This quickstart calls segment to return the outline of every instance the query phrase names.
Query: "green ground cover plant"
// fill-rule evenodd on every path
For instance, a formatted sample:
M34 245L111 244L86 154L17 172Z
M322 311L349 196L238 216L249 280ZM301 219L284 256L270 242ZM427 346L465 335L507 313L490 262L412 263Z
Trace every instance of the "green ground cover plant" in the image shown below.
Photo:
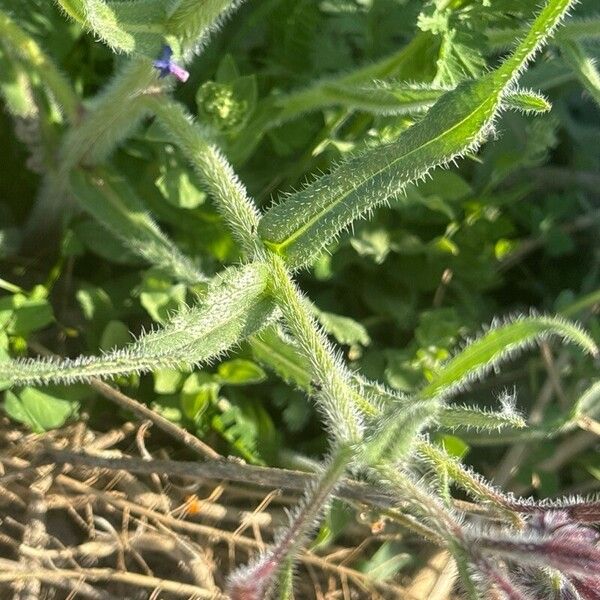
M4 103L0 227L0 377L6 415L38 434L60 427L84 413L101 423L107 407L94 399L94 385L108 379L166 420L192 432L206 446L255 464L310 469L319 475L268 549L227 576L226 592L232 599L293 598L295 560L308 545L344 534L330 523L346 510L332 499L348 478L366 482L396 506L385 516L449 551L458 571L455 593L464 598L598 598L600 564L598 498L564 492L594 490L600 469L593 447L600 401L597 377L599 279L598 226L600 77L596 66L600 21L593 2L550 0L535 2L280 0L240 3L227 0L59 0L55 3L0 0L0 91ZM388 557L385 578L401 577L407 548L385 541L378 550ZM584 429L589 430L581 449L553 469L538 467ZM365 573L379 565L374 554L366 559ZM471 459L470 448L486 448Z

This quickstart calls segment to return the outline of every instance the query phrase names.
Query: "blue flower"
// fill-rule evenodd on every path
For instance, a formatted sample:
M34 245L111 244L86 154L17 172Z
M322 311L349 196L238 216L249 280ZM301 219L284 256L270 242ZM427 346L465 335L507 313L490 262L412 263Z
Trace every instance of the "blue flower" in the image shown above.
M174 63L172 60L173 51L169 45L165 45L162 50L158 59L153 62L153 66L159 71L159 77L163 78L169 75L173 75L182 82L186 82L189 77L189 72L180 66Z

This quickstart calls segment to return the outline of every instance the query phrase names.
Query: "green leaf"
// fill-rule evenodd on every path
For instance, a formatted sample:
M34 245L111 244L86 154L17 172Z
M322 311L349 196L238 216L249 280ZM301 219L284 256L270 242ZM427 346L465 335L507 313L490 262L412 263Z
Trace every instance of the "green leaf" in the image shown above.
M186 303L187 287L183 284L174 284L168 275L162 271L150 270L145 275L139 290L140 303L145 309L154 321L165 324L173 314L183 309Z
M577 400L572 410L572 419L575 420L579 417L584 415L592 418L597 419L600 414L600 381L594 381Z
M99 345L101 350L109 351L126 346L131 340L131 335L129 329L126 324L118 320L110 320L106 326L101 336L100 343Z
M339 344L350 345L360 344L367 347L370 343L370 338L365 327L353 319L343 316L318 310L317 313L317 318L327 333L333 336Z
M252 337L249 341L254 359L273 371L286 382L296 386L307 392L311 392L311 367L309 362L294 343L284 337L276 326L272 326L265 329L260 335Z
M206 199L206 193L199 189L192 175L184 169L174 164L160 166L161 175L156 179L155 184L165 199L171 204L179 208L188 209L192 209L196 208L204 203Z
M126 179L115 172L104 169L97 169L92 172L77 170L71 175L71 186L80 203L94 217L113 235L118 237L129 250L154 266L162 267L173 273L175 277L189 283L196 283L207 279L175 245L156 225Z
M179 389L184 376L181 372L173 369L158 369L153 373L154 381L154 391L158 394L166 395L176 393Z
M387 404L382 415L374 419L366 435L365 441L362 446L360 459L364 465L375 466L383 462L395 463L403 458L412 448L418 436L428 423L435 418L439 408L436 402L428 401L417 401L407 402L402 400Z
M8 327L8 333L15 335L24 337L49 325L54 322L54 316L52 307L47 299L43 298L27 297L21 294L18 294L13 297L12 303L14 307Z
M6 390L4 408L11 418L26 425L34 432L40 433L61 427L77 410L77 403L62 398L56 395L33 388L26 387L17 392Z
M393 578L401 570L411 563L413 559L410 554L401 551L403 546L397 542L387 541L382 543L375 553L368 559L360 562L359 570L367 575L369 581L386 582Z
M187 418L197 421L210 405L217 401L220 386L213 376L203 372L191 374L184 382L180 395L182 409Z
M200 2L196 0L173 0L167 8L167 18L165 24L165 29L167 33L178 38L185 50L192 50L205 35L214 28L218 26L227 15L242 3L238 0L211 0ZM165 7L165 1L161 0L161 5Z
M586 51L582 45L574 41L564 41L560 46L567 63L571 66L581 83L596 103L600 106L600 73L594 60Z
M448 395L464 388L471 382L477 379L517 353L538 341L553 336L557 336L568 342L578 345L586 352L594 356L598 355L598 349L593 339L577 325L558 317L540 316L514 318L502 324L494 324L484 335L468 344L462 351L452 358L434 375L429 383L419 392L422 398L431 398Z
M482 430L499 430L505 428L526 428L526 423L522 416L509 407L504 411L500 412L495 412L475 407L457 406L446 406L441 411L437 418L439 425L444 428L455 430L467 430L471 429Z
M543 113L549 112L552 108L552 106L548 99L540 93L529 90L513 90L510 94L506 94L503 103L505 107L514 110L528 114Z
M162 368L188 368L213 358L264 327L272 316L273 304L266 296L267 273L263 264L257 263L239 268L231 268L211 283L199 306L184 309L174 316L164 327L141 336L138 340L122 349L98 357L84 356L74 359L45 359L0 361L0 381L6 381L12 386L32 383L41 384L50 382L69 383L88 380L91 376L109 378L122 374L145 372Z
M165 29L164 25L165 17L164 2L160 0L134 0L130 2L95 0L84 0L85 26L115 51L130 54L134 52L154 57L158 54L165 41Z
M217 377L220 383L228 385L243 385L260 383L266 379L266 374L256 363L242 359L234 359L220 364L217 370Z
M571 4L571 0L550 0L534 22L530 30L509 58L495 71L477 80L463 83L440 98L423 119L404 132L396 141L361 153L344 162L333 172L320 178L267 211L259 225L259 234L268 248L282 256L288 265L295 268L307 265L349 224L381 203L398 197L407 184L426 175L430 169L442 165L477 148L489 134L494 120L501 108L503 97L527 62L558 23Z

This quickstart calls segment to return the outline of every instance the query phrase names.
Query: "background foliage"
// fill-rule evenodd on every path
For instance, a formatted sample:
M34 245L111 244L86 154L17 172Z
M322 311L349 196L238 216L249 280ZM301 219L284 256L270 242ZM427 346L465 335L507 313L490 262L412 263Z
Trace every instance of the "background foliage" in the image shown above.
M547 47L519 84L545 93L553 110L532 116L507 111L499 121L497 137L451 170L438 170L332 243L313 265L297 274L300 285L317 307L317 318L353 368L402 392L416 392L463 341L495 317L536 309L581 320L597 340L600 333L595 313L600 297L599 208L600 177L598 80L582 67L582 59L600 54L597 8L588 0L577 6L576 17L588 33ZM262 209L356 151L395 140L435 101L411 96L419 90L445 90L494 68L519 30L536 12L538 2L507 0L497 2L389 0L267 0L246 3L226 21L189 65L190 79L173 93L207 129ZM206 188L154 119L146 119L109 159L123 177L108 181L120 198L131 197L129 217L143 223L149 213L192 261L181 268L192 274L188 281L174 275L171 253L143 258L123 241L128 233L103 228L96 210L108 210L84 180L72 183L76 198L63 198L44 184L41 176L56 165L58 141L66 124L34 75L29 81L15 68L11 48L0 40L0 89L5 109L0 115L0 288L0 356L25 356L44 347L61 356L93 354L124 346L135 335L158 324L205 293L206 283L191 283L196 268L210 275L240 260L240 252ZM165 368L148 375L121 376L118 382L126 392L192 431L220 451L256 464L287 465L298 455L321 457L328 443L316 411L304 392L311 389L309 366L288 355L273 331L271 344L245 343L221 362L192 373ZM523 438L503 430L486 436L447 429L434 435L453 454L517 491L547 496L597 488L600 460L591 442L559 464L550 460L572 435L538 439L508 472L507 448ZM497 409L500 397L517 393L519 410L545 426L566 415L594 375L594 364L575 349L555 350L546 345L461 395L460 402ZM24 3L0 0L1 7L53 57L79 94L92 98L126 59L65 18L56 5L40 0ZM58 426L84 412L94 423L106 425L120 418L86 386L22 388L4 392L4 411L38 433ZM549 380L553 391L541 412L539 399ZM126 107L116 103L111 111L126 116ZM293 390L280 379L298 382L301 390ZM148 240L158 235L148 223Z

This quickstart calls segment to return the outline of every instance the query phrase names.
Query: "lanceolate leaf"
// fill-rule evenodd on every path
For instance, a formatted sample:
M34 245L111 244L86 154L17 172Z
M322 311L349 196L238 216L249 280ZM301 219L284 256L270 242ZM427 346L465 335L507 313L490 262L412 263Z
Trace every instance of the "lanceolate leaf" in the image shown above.
M78 111L79 100L69 82L60 71L53 61L45 54L34 38L30 35L5 13L0 10L0 35L2 42L15 51L24 61L29 71L27 74L29 78L35 72L46 86L62 109L69 120L74 120Z
M598 348L589 335L576 325L558 317L540 316L518 318L492 328L480 338L467 345L465 349L448 361L421 391L419 396L433 398L442 395L448 395L461 389L502 362L514 356L515 352L549 336L557 336L577 345L587 352L595 356L598 354Z
M477 80L464 83L445 95L432 107L424 118L401 135L397 141L362 153L343 163L331 173L322 177L269 210L259 224L259 233L266 246L283 257L288 265L295 268L307 265L349 224L376 206L398 196L407 184L424 176L430 169L448 162L478 147L490 132L493 121L501 107L503 97L510 89L520 72L570 6L572 0L550 0L534 22L529 32L499 69Z
M552 107L550 103L542 94L529 90L517 90L505 95L503 102L503 107L526 113L544 113L550 111Z
M135 342L121 350L112 351L102 356L81 357L76 359L31 359L0 362L0 383L4 386L13 386L54 382L65 383L97 377L110 378L122 374L168 368L188 367L212 359L264 326L269 320L273 307L265 292L267 277L264 266L260 262L245 267L229 269L211 284L201 304L177 314L165 327L142 336Z
M176 0L172 2L165 0L57 0L67 14L90 30L116 52L144 54L149 57L155 57L165 43L178 50L185 51L192 50L204 34L217 25L224 14L238 6L241 2L237 0Z
M74 171L71 180L71 187L81 205L114 235L118 237L130 249L153 265L166 268L179 280L192 284L207 280L206 276L196 269L190 260L184 256L168 237L164 235L150 216L133 190L122 176L110 171L97 169L93 172Z
M293 103L286 104L286 98L282 98L279 103L283 109L278 117L278 123L297 115L299 111L304 112L334 105L379 114L397 114L421 112L426 110L451 88L426 84L414 84L403 82L389 82L385 81L355 84L332 82L323 82L315 93L312 104L303 109L301 104L295 112Z
M368 84L363 84L356 86L332 83L323 85L321 90L322 96L322 106L316 108L321 108L331 105L336 105L351 109L359 110L376 114L395 115L417 113L426 111L441 97L453 88L432 84L414 84L403 82L390 82L382 81ZM506 94L503 104L507 108L516 109L526 112L546 112L551 109L551 105L541 94L528 90L515 90Z
M526 427L526 423L521 415L513 410L508 410L501 412L493 412L475 407L457 406L447 406L442 409L436 420L442 428L466 430L470 429L483 430L498 430L509 427L520 429Z
M152 57L158 53L165 39L163 22L165 17L163 0L134 0L130 2L107 2L103 0L84 0L85 25L115 51L127 53L142 53Z
M183 49L191 49L205 34L218 25L220 21L241 4L244 0L175 0L167 11L167 17L165 25L165 29L168 34L176 37L181 41ZM166 2L162 1L163 7Z

